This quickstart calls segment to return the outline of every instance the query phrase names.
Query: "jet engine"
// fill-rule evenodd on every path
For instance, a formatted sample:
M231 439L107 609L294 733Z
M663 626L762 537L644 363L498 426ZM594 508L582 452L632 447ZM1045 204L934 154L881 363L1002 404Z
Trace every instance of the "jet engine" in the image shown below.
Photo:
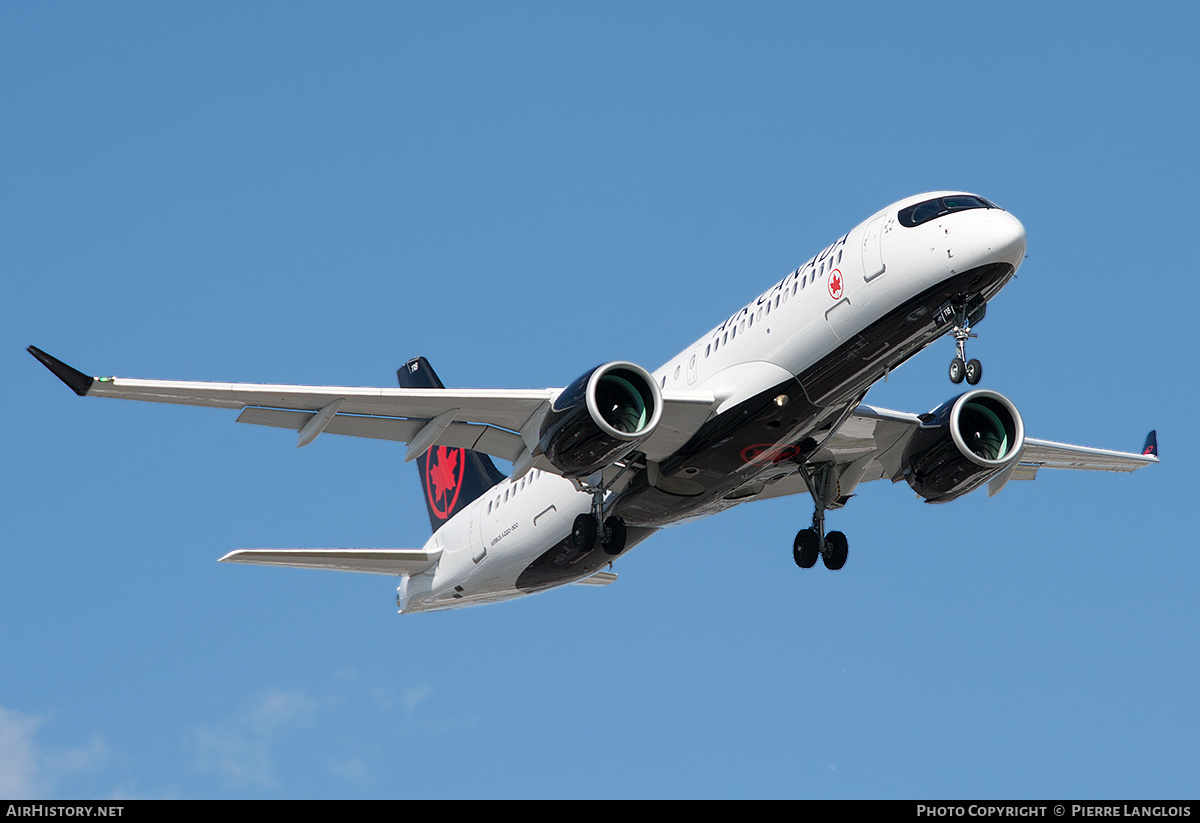
M902 466L904 478L915 491L929 503L947 502L970 492L1008 467L1019 457L1024 444L1023 421L1016 407L1004 396L988 390L973 390L951 400L921 418L923 423L910 440L904 453Z
M565 388L553 401L540 429L540 448L548 460L567 477L582 478L613 464L633 451L653 433L662 415L662 397L658 386L647 370L628 362L610 362L588 371Z

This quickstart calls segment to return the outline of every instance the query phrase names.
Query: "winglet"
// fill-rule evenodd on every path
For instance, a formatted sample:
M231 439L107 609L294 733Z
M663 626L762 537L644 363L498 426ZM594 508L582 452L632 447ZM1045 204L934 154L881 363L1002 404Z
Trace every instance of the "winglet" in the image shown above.
M31 354L79 396L86 396L95 379L79 371L48 354L34 346L30 345L26 350Z
M1152 430L1147 436L1142 452L1143 455L1158 457L1158 447L1157 443L1156 430Z

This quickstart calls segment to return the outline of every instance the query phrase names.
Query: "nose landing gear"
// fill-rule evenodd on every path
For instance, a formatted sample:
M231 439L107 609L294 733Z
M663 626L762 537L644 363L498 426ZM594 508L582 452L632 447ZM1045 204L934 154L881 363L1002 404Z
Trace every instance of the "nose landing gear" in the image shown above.
M965 379L970 386L978 384L982 376L982 366L979 360L975 359L967 360L965 352L966 340L978 336L970 332L969 319L965 304L956 304L954 308L954 324L951 331L956 341L957 356L951 363L949 369L949 376L952 383L959 384Z

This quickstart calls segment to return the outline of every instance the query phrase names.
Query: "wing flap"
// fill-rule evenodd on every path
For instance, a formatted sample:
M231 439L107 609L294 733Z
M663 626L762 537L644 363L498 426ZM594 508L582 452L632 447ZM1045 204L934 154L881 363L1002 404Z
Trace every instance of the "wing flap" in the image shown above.
M515 461L526 445L518 434L482 424L457 422L449 425L436 439L437 445L463 448L485 453L504 460ZM324 428L322 432L356 437L397 441L407 443L427 424L426 420L337 414ZM237 418L237 422L296 430L302 429L313 416L311 412L255 407L246 407Z
M315 549L296 548L292 549L241 549L231 552L218 561L262 565L282 566L390 575L420 574L435 565L441 552L409 549L371 549L337 548Z

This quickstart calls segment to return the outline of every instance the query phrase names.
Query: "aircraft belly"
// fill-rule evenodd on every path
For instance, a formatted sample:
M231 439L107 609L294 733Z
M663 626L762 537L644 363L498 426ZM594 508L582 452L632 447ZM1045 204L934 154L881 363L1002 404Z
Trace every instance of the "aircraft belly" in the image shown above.
M532 593L568 583L587 577L603 569L616 559L603 551L598 544L590 552L578 553L571 548L568 539L564 537L539 556L522 571L516 583L517 588L526 593ZM630 526L627 531L626 546L622 555L653 534L658 529Z
M557 485L550 493L534 494L534 487L518 487L514 496L512 484L497 486L478 502L480 551L461 550L437 577L433 587L437 594L425 608L434 609L495 602L536 592L588 577L610 564L615 558L605 553L598 545L589 552L577 553L571 547L568 539L575 516L590 511L590 497L577 491L570 482L551 475L541 475L536 482ZM631 527L628 531L625 552L654 533L655 529Z
M786 476L811 455L847 411L858 404L873 383L948 331L940 310L952 297L963 295L970 301L987 301L1008 281L1015 269L1008 263L993 263L948 278L866 325L829 353L791 378L780 382L714 417L682 448L660 465L657 485L651 483L646 471L639 474L617 501L614 512L632 526L660 527L720 511L756 496L739 490ZM688 495L668 492L664 488L693 491Z

